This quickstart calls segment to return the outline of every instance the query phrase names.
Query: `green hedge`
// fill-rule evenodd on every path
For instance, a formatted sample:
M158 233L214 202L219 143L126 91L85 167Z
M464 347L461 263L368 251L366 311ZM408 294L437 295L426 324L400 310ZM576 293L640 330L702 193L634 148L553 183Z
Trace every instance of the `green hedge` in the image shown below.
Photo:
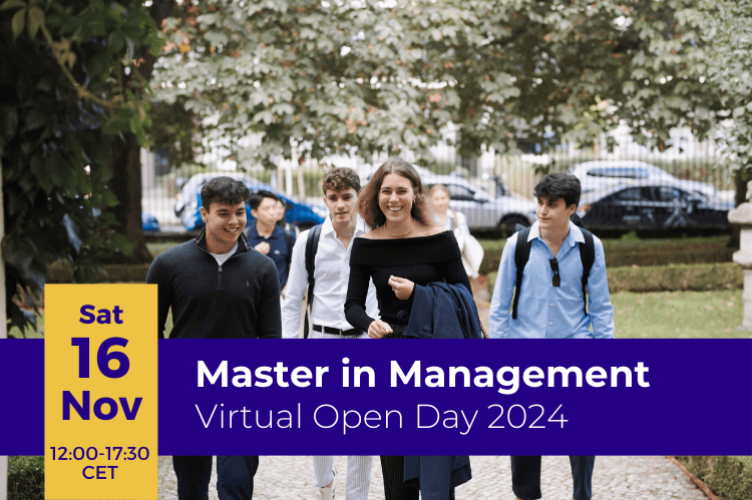
M103 265L103 272L97 278L97 283L137 282L144 283L149 268L149 264L133 264L131 265ZM51 265L48 269L46 280L49 284L60 283L72 283L72 269L68 266L57 262Z
M743 271L739 265L731 263L717 263L715 264L701 264L636 267L621 267L609 268L607 271L610 294L621 291L642 292L665 291L697 291L743 289ZM497 273L488 273L488 290L492 295Z
M38 456L10 456L8 462L8 500L44 500L44 484L45 480L44 471L44 457Z
M675 458L684 464L687 470L699 478L718 496L726 500L747 500L752 499L752 457L706 456L678 456Z
M723 263L732 261L732 256L735 250L727 247L725 241L687 242L680 239L662 242L644 241L635 242L613 241L604 241L604 248L607 268L638 266L663 266L673 264ZM502 251L506 240L480 240L485 253L479 272L484 275L498 270Z

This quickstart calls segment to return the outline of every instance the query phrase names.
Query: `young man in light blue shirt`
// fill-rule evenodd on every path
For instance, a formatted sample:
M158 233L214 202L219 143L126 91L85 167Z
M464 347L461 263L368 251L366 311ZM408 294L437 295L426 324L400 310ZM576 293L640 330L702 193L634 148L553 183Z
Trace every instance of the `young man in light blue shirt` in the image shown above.
M583 274L587 244L583 231L570 220L579 203L581 189L579 179L569 174L556 173L545 176L536 186L534 192L538 202L537 220L529 230L512 235L505 244L490 309L490 338L614 338L613 308L610 302L603 247L600 240L593 236L592 251L594 255L586 284L587 295L583 295ZM518 500L535 500L541 498L540 483L541 456L512 456L513 490ZM591 482L594 460L594 456L570 456L574 486L574 500L591 500ZM521 286L517 286L516 248L519 234L527 235L529 256L523 270ZM521 291L514 307L515 288Z

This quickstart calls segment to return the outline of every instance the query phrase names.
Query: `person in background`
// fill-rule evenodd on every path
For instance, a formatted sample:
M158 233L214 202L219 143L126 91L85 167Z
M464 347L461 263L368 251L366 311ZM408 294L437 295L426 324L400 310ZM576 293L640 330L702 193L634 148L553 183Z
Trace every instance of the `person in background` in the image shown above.
M252 216L256 218L255 224L251 224L246 230L246 235L250 244L259 252L271 258L274 262L277 268L280 285L282 291L281 296L283 300L287 282L292 253L295 242L295 234L288 230L284 230L276 225L279 219L279 211L277 203L280 199L273 193L264 189L252 194L249 201Z
M464 214L456 211L449 207L450 195L448 188L442 184L436 184L430 188L430 201L435 210L438 222L441 227L454 233L459 248L462 256L462 263L469 277L476 278L479 276L479 269L483 260L484 252L483 248L471 234Z
M285 200L278 196L277 206L278 214L278 220L276 224L284 230L288 230L298 238L300 231L297 225L287 222L286 218L287 206Z
M430 188L430 200L435 210L440 226L445 230L452 230L459 229L459 233L463 235L471 235L467 224L467 220L465 215L452 209L449 205L450 199L450 194L448 188L442 184L436 184Z

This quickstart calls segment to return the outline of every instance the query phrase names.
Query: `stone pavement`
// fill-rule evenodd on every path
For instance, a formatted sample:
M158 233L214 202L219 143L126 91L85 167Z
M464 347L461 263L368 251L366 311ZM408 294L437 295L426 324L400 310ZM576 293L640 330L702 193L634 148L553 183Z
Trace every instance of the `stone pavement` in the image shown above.
M681 470L665 457L656 456L600 457L596 458L593 480L593 500L706 500L705 496L687 477ZM312 461L310 457L294 456L262 456L255 482L254 500L314 500ZM490 499L515 500L511 488L511 470L509 457L471 456L473 479L456 490L457 500L470 499L477 500ZM568 456L543 457L542 474L542 491L544 500L571 500L572 486ZM175 475L172 469L171 457L159 457L159 500L177 500ZM384 495L379 458L374 456L369 500L384 500ZM338 472L337 499L344 500L344 479L341 475L346 471L346 459L338 456L334 463ZM210 488L209 500L217 500L216 485L216 472L214 472Z

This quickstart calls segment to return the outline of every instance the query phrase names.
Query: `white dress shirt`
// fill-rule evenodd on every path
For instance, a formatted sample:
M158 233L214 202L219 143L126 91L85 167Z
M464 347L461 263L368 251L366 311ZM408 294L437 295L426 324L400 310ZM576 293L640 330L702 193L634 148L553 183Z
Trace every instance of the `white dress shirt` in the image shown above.
M366 231L364 221L358 216L355 231L346 250L337 236L330 218L326 218L321 231L317 251L314 257L314 272L315 284L311 318L312 324L345 330L354 328L345 320L344 307L348 287L350 271L349 262L353 239ZM282 312L282 338L299 338L303 301L308 285L308 275L305 263L305 253L309 230L301 233L294 246L291 265ZM378 304L374 284L370 281L366 301L366 313L373 318L379 318Z

